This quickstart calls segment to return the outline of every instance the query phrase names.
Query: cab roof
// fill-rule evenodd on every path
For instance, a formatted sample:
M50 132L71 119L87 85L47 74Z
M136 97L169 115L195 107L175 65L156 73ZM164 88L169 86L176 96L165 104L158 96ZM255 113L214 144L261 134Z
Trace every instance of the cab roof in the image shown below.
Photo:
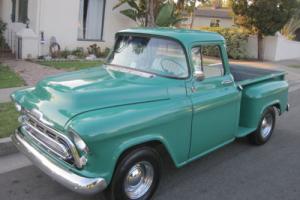
M132 34L138 34L156 36L168 37L179 41L185 45L187 45L196 42L223 42L226 40L220 34L213 32L194 30L185 29L165 28L132 28L130 29L126 29L118 32L117 34L127 34L125 33Z

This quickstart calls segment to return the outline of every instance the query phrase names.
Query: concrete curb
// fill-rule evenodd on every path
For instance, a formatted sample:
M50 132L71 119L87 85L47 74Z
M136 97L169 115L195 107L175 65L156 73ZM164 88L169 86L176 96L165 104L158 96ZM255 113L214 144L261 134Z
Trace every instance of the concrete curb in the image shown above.
M3 156L12 154L18 152L18 151L12 142L10 137L8 137L6 138L0 139L0 156Z

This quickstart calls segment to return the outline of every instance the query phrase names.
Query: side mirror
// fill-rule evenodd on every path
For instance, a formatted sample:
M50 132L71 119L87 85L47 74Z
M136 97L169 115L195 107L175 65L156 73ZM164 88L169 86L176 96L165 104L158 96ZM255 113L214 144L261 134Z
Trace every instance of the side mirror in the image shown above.
M200 70L196 70L193 75L195 79L195 80L200 81L204 80L205 79L205 75L204 75L203 71Z

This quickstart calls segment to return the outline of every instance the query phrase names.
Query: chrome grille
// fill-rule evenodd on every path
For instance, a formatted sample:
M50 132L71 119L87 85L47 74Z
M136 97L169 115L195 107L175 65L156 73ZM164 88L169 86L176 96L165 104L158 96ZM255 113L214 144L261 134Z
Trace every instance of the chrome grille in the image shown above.
M27 133L27 135L39 144L46 150L64 160L70 164L74 164L79 169L83 167L79 154L73 142L66 136L55 130L47 125L49 122L45 121L43 118L39 119L28 110L22 109L22 113L21 120L22 124L21 128Z
M48 127L47 127L40 122L32 116L27 113L23 117L23 124L22 128L25 129L28 134L37 142L49 151L61 158L68 161L72 159L70 148L66 142L64 142L64 139L53 130Z
M60 158L72 164L74 163L74 158L73 154L75 154L76 156L77 151L76 151L71 147L73 147L69 140L68 140L61 134L60 134L55 130L47 126L42 123L28 112L24 110L22 117L22 129L25 129L26 133L35 141L42 146L48 151L54 154Z

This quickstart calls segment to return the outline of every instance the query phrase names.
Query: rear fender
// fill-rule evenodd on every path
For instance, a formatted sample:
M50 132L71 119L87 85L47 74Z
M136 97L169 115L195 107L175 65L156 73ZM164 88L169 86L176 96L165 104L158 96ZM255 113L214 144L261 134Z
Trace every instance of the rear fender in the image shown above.
M286 109L288 102L288 83L285 81L273 81L271 82L265 82L248 86L243 91L241 107L240 120L239 124L241 127L245 127L249 128L256 129L263 113L265 109L271 106L274 106L278 108L282 114Z

